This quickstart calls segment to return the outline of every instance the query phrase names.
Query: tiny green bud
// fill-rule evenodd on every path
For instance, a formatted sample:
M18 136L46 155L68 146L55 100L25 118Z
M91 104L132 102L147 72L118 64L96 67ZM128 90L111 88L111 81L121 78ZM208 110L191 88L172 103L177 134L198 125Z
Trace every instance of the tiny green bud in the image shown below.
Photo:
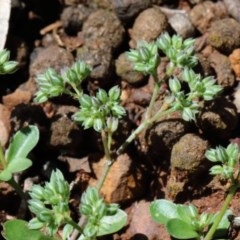
M80 97L80 101L81 107L87 108L91 108L92 104L91 97L89 95L85 94L84 94Z
M14 61L8 61L4 63L3 63L1 67L0 65L0 71L3 73L9 74L14 73L17 69L17 67L18 63Z
M40 221L38 220L40 219L34 218L30 220L28 224L28 227L31 229L40 229L44 227L45 223Z
M111 117L113 118L108 118L107 121L107 127L111 132L112 133L116 131L118 127L118 119L116 118Z
M39 199L39 200L43 199L44 195L43 193L44 191L43 187L39 185L33 185L30 193L29 193L32 198Z
M99 199L99 195L98 190L94 187L88 187L85 193L83 193L83 198L81 198L81 203L84 204L94 205L97 200Z
M111 101L115 101L119 100L121 92L119 87L117 86L115 86L111 88L108 93L109 97Z
M103 120L99 118L95 118L97 119L94 119L93 127L95 131L100 132L102 129L103 131L104 124Z
M112 107L112 111L114 115L115 116L119 117L125 115L126 113L125 109L121 106L119 105L114 106Z
M5 62L9 60L10 56L10 52L5 49L4 49L0 51L0 65L4 64Z
M87 237L91 239L97 235L98 227L91 224L89 224L84 228L83 233L86 237Z
M42 222L50 222L51 220L54 216L53 212L51 212L51 210L46 209L42 211L37 214L37 218Z
M106 103L108 101L108 97L107 92L103 89L99 89L99 91L97 93L97 97L102 103Z
M86 204L81 204L80 209L81 214L86 215L84 216L88 216L92 214L92 207L90 205Z
M117 210L118 212L119 206L119 205L115 203L111 203L113 204L109 204L107 207L107 215L112 215L116 214Z
M178 93L181 89L181 84L179 80L175 77L175 78L169 80L169 86L170 90L174 93Z
M35 199L31 199L28 201L30 210L34 213L37 214L45 209L45 207L44 203L43 203L39 200Z

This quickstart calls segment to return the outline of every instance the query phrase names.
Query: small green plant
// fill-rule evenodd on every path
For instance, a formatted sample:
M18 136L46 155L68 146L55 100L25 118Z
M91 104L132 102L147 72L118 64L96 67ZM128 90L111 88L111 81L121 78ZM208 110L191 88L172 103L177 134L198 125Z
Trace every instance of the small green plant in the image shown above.
M67 68L63 71L62 71L61 75L57 73L54 69L50 68L43 74L37 77L37 81L39 89L36 95L35 100L40 103L46 101L50 98L62 95L63 94L68 94L77 100L82 93L81 84L83 80L89 76L91 69L88 65L81 61L78 61L71 66L71 68Z
M91 67L81 61L76 62L70 68L66 69L60 74L52 69L48 69L45 74L38 76L37 81L39 89L35 97L36 102L41 103L51 98L66 94L79 101L79 111L73 115L73 120L82 125L84 129L92 128L101 135L105 158L105 166L96 187L88 187L82 196L79 208L81 217L77 225L71 218L68 206L69 196L69 186L60 171L53 172L50 181L43 186L34 185L30 193L29 208L36 215L27 225L32 229L40 229L45 233L51 235L55 238L58 231L63 227L62 239L94 240L98 236L116 232L124 226L127 220L126 213L119 209L118 205L113 203L109 204L105 203L99 192L113 163L118 155L124 152L128 145L137 138L140 133L165 116L176 111L180 112L184 120L189 121L194 120L201 107L200 102L214 99L221 91L221 87L215 84L215 80L211 77L202 77L191 69L197 64L197 59L194 53L194 39L184 40L176 35L171 36L165 32L156 41L149 43L143 41L139 43L137 49L130 50L127 54L134 66L135 70L152 76L154 80L154 89L149 106L141 123L122 144L118 149L114 149L113 134L118 129L119 121L126 113L120 102L121 93L118 86L112 87L108 92L100 88L94 96L84 93L81 84L90 75ZM178 207L179 211L186 215L183 224L188 225L189 232L196 234L202 234L204 228L212 222L212 216L204 214L199 215L196 209L192 206L188 208ZM167 83L168 87L162 107L154 114L153 109L162 83ZM169 61L164 78L160 80L156 70L161 61L159 51L168 57ZM195 222L190 224L186 217L190 211ZM189 229L194 226L194 230Z
M18 63L15 61L9 61L10 57L10 52L8 50L4 49L0 51L0 75L6 74L10 74L14 73L17 69L17 67Z
M216 163L220 163L218 166L218 164L214 166L210 169L210 174L215 175L219 175L220 177L228 182L230 186L226 197L222 207L220 211L211 228L205 238L205 240L211 240L214 233L220 222L227 210L233 197L240 186L240 170L239 165L240 153L238 145L236 144L231 143L225 148L221 146L220 146L215 149L211 149L206 152L206 157L212 162Z
M3 168L0 174L0 181L4 181L9 183L18 193L26 201L27 197L20 187L16 182L13 177L14 174L23 171L27 169L32 165L32 161L29 159L27 157L30 151L35 147L38 142L39 138L39 132L37 126L29 126L22 129L15 133L15 134L11 140L9 145L4 154L3 148L0 143L0 162Z
M197 209L194 205L188 205L176 204L164 199L160 199L152 202L150 206L150 213L153 220L161 224L164 224L167 230L170 235L177 239L203 239L210 228L213 224L219 213L212 214L208 213L201 213L200 215ZM230 224L227 217L231 212L227 211L221 220L221 221L216 229L216 233L213 239L221 237L226 236Z
M209 240L222 238L225 236L230 224L227 217L232 214L228 209L230 203L233 197L240 185L240 171L238 163L239 163L240 153L239 148L237 144L230 144L225 148L220 146L215 149L211 149L206 152L206 157L212 162L219 163L210 168L210 175L219 175L220 178L227 181L230 185L226 198L220 211L214 214L205 213L199 214L196 208L192 205L186 206L179 204L175 204L168 200L160 199L152 202L150 208L150 212L152 219L161 224L164 224L170 235L178 239L198 239Z

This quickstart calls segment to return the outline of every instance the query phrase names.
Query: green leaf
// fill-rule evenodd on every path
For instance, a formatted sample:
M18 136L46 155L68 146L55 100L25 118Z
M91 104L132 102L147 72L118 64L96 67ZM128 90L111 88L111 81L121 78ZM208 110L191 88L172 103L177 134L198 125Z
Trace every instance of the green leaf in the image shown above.
M54 240L54 238L43 235L40 231L36 230L32 230L28 229L27 224L29 224L25 221L15 219L17 220L11 220L4 223L3 226L4 230L3 231L3 235L6 240Z
M15 158L8 164L7 169L7 170L11 172L12 173L16 173L24 170L28 168L32 165L32 161L30 159L26 158Z
M191 223L193 219L197 219L198 216L198 212L196 207L192 205L187 205L177 204L177 209L179 217L179 219L180 219L186 222L187 223L191 224Z
M109 234L117 232L125 226L127 222L127 215L123 210L119 209L118 210L116 213L116 214L109 216L105 216L100 220L99 227L97 234L97 236L100 236Z
M169 234L175 238L182 239L190 239L199 237L199 234L195 231L191 225L180 219L175 219L177 218L173 219L172 219L167 222L166 227Z
M7 169L3 169L5 170L1 171L0 176L0 180L5 181L9 181L12 177L12 173Z
M39 131L37 127L32 125L33 126L28 126L18 131L13 137L8 149L7 148L6 154L6 158L9 163L14 160L20 158L26 158L26 157L29 153L36 145L38 143L39 137Z
M166 224L170 219L175 218L180 218L179 213L178 215L177 205L173 203L170 201L164 199L160 199L160 200L153 201L150 205L150 213L153 220L157 222L162 224Z

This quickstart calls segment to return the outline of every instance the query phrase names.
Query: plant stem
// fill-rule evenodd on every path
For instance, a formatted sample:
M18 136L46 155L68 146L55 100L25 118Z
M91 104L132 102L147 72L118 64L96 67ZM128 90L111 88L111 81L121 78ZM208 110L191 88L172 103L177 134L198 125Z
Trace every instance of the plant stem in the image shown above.
M239 184L234 184L234 185L230 187L229 192L224 202L222 207L213 224L209 230L207 234L204 239L205 240L212 240L213 238L213 236L217 228L225 213L234 195L239 187Z
M156 100L160 87L161 84L158 81L157 73L155 72L156 73L152 74L152 76L154 79L154 87L150 103L147 109L146 115L146 119L150 119L154 104Z
M104 150L105 158L105 162L103 171L101 176L98 182L96 187L99 192L101 188L102 187L105 180L109 171L113 161L111 156L109 142L109 138L111 138L110 133L106 133L105 131L102 131L101 136L102 134L102 139Z
M14 179L13 177L8 181L6 182L11 185L22 199L26 201L28 200L28 196L24 193L22 189L19 185Z
M149 126L162 117L171 113L175 110L171 108L165 110L163 110L169 106L164 104L163 104L162 108L151 118L149 119L145 119L132 133L118 149L117 152L118 155L120 155L126 148L137 136L139 134L145 129L147 129Z
M75 222L71 219L67 219L66 222L74 227L79 233L83 233L83 229Z

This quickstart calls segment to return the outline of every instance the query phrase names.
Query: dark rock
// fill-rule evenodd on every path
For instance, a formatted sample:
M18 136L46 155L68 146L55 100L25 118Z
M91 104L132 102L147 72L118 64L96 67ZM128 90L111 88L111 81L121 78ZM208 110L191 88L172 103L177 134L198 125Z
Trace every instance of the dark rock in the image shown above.
M124 29L120 21L117 17L115 13L108 10L103 9L99 9L91 14L90 15L83 25L82 31L86 42L93 41L103 41L106 46L106 48L116 48L122 43L125 30Z
M236 128L238 123L238 118L236 106L230 101L225 98L218 98L213 101L211 101L205 102L205 104L203 108L199 114L197 121L198 126L204 134L205 135L209 138L214 141L219 141L219 139L226 139L231 136L232 130L233 132Z
M135 85L137 85L143 82L144 78L144 75L141 73L134 70L133 67L132 63L128 59L125 53L122 53L115 62L116 67L116 71L117 75L121 77L122 79L130 84Z
M80 4L76 6L73 5L66 8L65 7L61 15L61 20L66 33L70 35L75 35L81 30L83 23L87 18L94 10L91 8L82 4Z
M214 21L211 26L209 30L209 34L208 39L209 44L218 50L223 53L229 54L236 48L240 47L240 22L239 24L236 20L229 18L224 18L226 19L222 19Z
M222 2L218 1L217 3L213 3L212 1L203 1L192 8L190 12L190 18L193 24L201 33L205 33L210 27L212 22L216 20L221 19L227 17L227 11L224 4Z
M196 180L205 173L209 174L208 173L209 165L209 161L205 158L205 153L209 146L208 142L200 137L194 134L186 134L174 145L171 154L171 170L170 177L167 183L167 189L168 197L175 200L177 196L185 190L187 186L192 186L196 185L201 182Z
M147 41L147 42L155 40L160 34L166 31L168 26L168 22L167 18L163 12L157 7L153 7L155 8L150 8L145 10L139 14L137 18L136 18L133 26L132 29L129 29L129 33L131 38L131 40L129 44L131 48L136 48L137 44L138 41L143 40Z

